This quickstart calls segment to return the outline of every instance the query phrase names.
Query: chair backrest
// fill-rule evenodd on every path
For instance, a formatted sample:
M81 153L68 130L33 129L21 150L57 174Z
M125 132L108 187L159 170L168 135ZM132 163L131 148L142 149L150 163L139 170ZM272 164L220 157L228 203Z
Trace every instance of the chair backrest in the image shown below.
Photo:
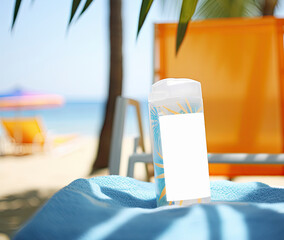
M45 134L39 119L34 117L33 118L27 117L21 117L19 118L3 118L2 117L1 122L6 133L15 143L22 144L30 144L35 143L43 145L45 142Z
M119 96L116 100L114 119L113 126L113 132L112 134L111 145L109 163L109 173L112 175L119 175L120 166L121 152L123 138L124 128L125 119L128 105L131 105L135 107L138 121L139 133L140 134L139 139L139 145L144 153L145 151L142 123L141 116L140 106L139 102L132 99L130 99Z
M155 50L154 54L155 74L155 81L170 77L181 77L194 79L202 82L208 151L214 153L283 153L284 124L283 120L284 112L284 82L283 33L284 19L269 18L208 20L191 23L177 56L175 52L175 44L177 28L177 24L155 24Z

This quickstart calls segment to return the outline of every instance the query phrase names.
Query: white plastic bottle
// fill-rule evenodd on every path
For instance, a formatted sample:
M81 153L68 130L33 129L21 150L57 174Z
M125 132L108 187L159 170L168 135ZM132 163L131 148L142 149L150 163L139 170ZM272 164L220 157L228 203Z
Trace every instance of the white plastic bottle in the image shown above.
M148 100L149 104L151 136L154 167L156 188L157 206L174 205L184 206L196 203L205 203L210 202L210 188L207 153L206 142L201 85L199 82L189 79L164 79L154 84Z

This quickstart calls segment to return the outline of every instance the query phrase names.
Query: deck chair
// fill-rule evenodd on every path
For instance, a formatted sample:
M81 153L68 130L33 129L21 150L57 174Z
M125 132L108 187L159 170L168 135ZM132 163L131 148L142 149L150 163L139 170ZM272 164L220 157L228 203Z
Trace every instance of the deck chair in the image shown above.
M127 175L129 177L134 177L134 171L135 163L140 162L145 163L145 167L147 175L147 179L148 181L152 175L153 177L152 156L150 153L145 153L144 138L140 107L140 105L138 101L120 96L118 96L116 100L113 128L110 153L109 164L109 173L112 175L119 175L120 173L121 153L123 136L125 120L126 115L128 106L134 106L136 111L139 131L140 136L134 139L134 145L133 154L129 157ZM139 148L141 149L140 153L138 152Z
M153 169L152 165L153 161L152 154L145 152L142 122L139 102L135 100L122 97L117 97L116 101L115 114L113 129L114 129L111 144L111 149L109 163L109 171L111 175L120 175L121 152L124 126L127 108L130 104L136 106L137 117L139 129L141 136L134 139L134 145L133 152L129 157L128 161L127 176L130 177L134 177L135 163L142 163L146 164L147 180L149 180L153 175ZM236 153L234 154L209 154L208 156L209 166L213 166L217 164L217 169L214 169L214 174L212 174L212 169L210 170L212 175L224 175L230 178L238 176L267 175L284 175L283 167L284 163L284 154L250 154ZM235 170L234 166L243 166L240 171L239 168ZM252 173L251 168L255 168ZM142 151L138 152L139 147ZM260 165L264 168L259 168ZM232 164L233 168L230 168Z
M79 134L69 134L53 135L45 129L43 124L41 118L37 117L20 117L15 118L2 118L1 121L2 125L7 136L12 144L12 148L14 148L13 154L19 155L23 155L38 152L46 152L54 148L61 147L67 143L77 138ZM1 149L4 148L2 143Z
M210 175L221 175L231 177L247 175L284 175L284 70L283 37L284 19L277 19L273 17L266 18L240 19L222 19L191 22L177 56L175 50L177 24L155 24L154 61L155 81L170 77L179 77L190 78L201 82L203 94L208 152L212 153L209 158L209 167Z
M46 133L41 122L41 119L37 117L21 117L19 118L1 118L1 122L6 134L13 144L16 150L16 154L23 154L30 153L43 150L47 143Z

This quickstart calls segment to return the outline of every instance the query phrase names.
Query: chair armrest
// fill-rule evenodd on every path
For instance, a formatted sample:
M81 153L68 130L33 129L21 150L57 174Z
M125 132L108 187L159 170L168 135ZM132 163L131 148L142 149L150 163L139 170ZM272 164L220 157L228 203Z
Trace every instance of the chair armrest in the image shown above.
M134 140L134 148L133 153L137 153L137 148L138 150L140 138L139 137L135 137Z
M134 175L134 171L135 163L139 162L146 163L153 163L152 154L145 154L147 153L137 154L135 153L129 157L128 165L127 176L129 177L133 177Z

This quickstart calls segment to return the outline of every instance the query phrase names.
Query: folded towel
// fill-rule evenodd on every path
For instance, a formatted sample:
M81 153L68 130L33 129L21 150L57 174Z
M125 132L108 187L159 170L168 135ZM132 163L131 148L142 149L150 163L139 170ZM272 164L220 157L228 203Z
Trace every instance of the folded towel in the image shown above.
M211 181L212 204L197 204L187 207L169 206L157 208L155 197L154 184L138 181L131 178L126 178L118 176L108 176L89 179L78 179L55 194L17 234L14 239L126 239L226 239L280 239L284 240L284 189L270 187L264 184L255 182L245 183L235 183L227 181Z

